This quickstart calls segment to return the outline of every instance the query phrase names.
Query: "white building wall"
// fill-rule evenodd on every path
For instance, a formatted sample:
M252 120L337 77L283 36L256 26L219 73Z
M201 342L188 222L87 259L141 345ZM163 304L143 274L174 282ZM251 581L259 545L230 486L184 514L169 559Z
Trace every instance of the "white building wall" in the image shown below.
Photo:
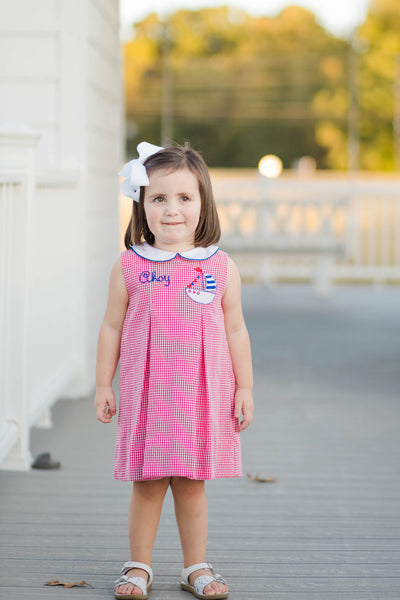
M87 274L89 284L86 302L87 317L90 329L98 330L105 308L110 270L119 253L118 244L119 217L118 206L118 188L116 176L122 164L122 131L123 111L121 61L121 52L119 40L119 0L89 0L87 7L88 28L86 41L87 53L87 95L86 102L88 118L86 126L87 138L86 142L87 156L87 196L86 211L87 265L91 267ZM92 335L88 341L89 369L93 370L97 340Z
M85 395L93 389L97 333L104 311L110 270L119 253L118 236L118 171L122 162L122 127L123 115L118 13L118 0L35 0L34 7L31 0L0 0L0 124L24 124L41 134L36 151L36 190L31 219L31 230L29 314L28 406L30 413L28 421L32 425L58 397ZM0 398L0 409L7 399ZM0 171L6 169L7 165L0 165ZM0 440L0 467L2 461Z
M57 167L57 92L60 74L58 60L59 33L58 28L58 0L35 0L34 5L28 0L15 0L11 2L1 0L0 39L0 83L1 87L0 102L0 122L28 122L34 129L39 130L42 134L37 151L37 163L39 167Z

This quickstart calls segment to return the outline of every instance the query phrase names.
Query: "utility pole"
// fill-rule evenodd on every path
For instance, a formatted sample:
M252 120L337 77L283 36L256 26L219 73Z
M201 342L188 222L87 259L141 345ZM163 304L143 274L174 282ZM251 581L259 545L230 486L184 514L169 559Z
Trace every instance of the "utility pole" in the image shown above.
M172 111L173 107L172 88L172 82L169 57L170 53L171 43L169 26L167 17L162 22L162 83L161 112L161 145L165 147L171 145L173 132L173 115Z
M396 172L400 171L400 54L398 54L396 58L396 69L394 87L394 104L393 127L393 161L394 169Z
M348 169L351 173L359 171L360 165L360 145L359 140L360 132L359 87L359 45L356 31L354 31L349 44L348 69L349 110L348 113Z

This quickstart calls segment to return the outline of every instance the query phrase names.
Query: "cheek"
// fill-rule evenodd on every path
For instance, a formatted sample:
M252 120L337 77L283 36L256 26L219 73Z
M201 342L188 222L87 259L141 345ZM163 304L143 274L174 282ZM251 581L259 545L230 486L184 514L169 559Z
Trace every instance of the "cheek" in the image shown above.
M149 226L156 221L157 214L156 210L152 207L147 207L145 210L145 214L147 222Z
M195 224L196 228L198 224L200 219L200 206L199 208L195 208L197 209L193 211L191 220L194 226Z

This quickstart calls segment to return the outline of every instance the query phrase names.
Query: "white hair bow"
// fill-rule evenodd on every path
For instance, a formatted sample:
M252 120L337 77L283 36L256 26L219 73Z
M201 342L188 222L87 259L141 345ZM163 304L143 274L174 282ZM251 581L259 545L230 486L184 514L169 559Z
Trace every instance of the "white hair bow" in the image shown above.
M122 193L137 202L139 202L140 194L140 186L149 186L149 180L145 166L143 164L148 157L164 149L164 148L144 141L138 144L137 149L139 157L125 164L119 174L120 175L126 178L122 183L120 187Z

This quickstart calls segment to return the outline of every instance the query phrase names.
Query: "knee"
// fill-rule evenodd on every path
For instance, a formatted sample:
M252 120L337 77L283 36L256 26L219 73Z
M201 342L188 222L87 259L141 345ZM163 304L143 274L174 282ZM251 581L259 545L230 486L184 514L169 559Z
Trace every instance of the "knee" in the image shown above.
M194 480L182 477L171 477L171 489L174 499L185 500L189 500L201 497L205 494L205 485L204 481L200 480Z
M164 497L169 486L170 482L170 477L161 479L145 481L140 481L134 482L133 487L133 494L139 496L147 501L158 500Z

